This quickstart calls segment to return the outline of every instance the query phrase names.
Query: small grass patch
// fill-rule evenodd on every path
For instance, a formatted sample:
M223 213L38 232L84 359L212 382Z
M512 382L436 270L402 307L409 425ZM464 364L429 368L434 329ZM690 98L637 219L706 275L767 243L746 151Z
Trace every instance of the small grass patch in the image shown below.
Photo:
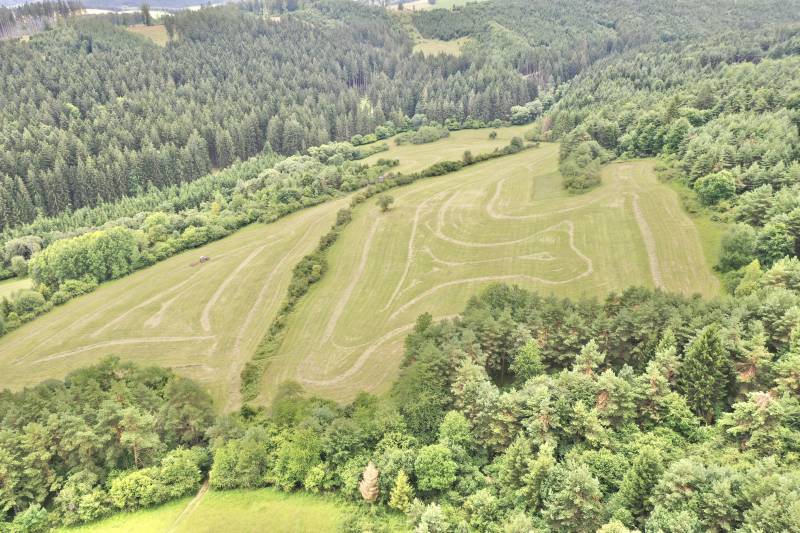
M0 281L0 299L11 296L14 293L20 290L31 288L32 284L30 278L20 279L15 278L10 280Z
M143 24L129 26L127 29L132 32L148 38L160 46L165 46L169 40L166 30L164 25L157 25L147 26Z
M420 51L427 56L434 56L442 53L460 57L462 46L470 39L465 37L450 41L446 41L435 39L430 39L422 38L415 43L414 48L414 52Z
M158 507L130 513L120 513L103 520L77 527L57 530L61 532L80 533L92 533L101 532L105 533L124 532L139 533L162 532L168 531L182 511L191 499L191 496L173 501Z

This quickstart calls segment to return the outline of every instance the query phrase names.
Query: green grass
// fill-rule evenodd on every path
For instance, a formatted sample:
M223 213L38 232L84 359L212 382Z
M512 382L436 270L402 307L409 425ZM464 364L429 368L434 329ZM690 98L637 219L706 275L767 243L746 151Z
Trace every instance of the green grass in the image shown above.
M66 530L72 532L98 532L130 531L146 533L166 532L207 533L227 531L240 533L268 531L272 533L321 533L338 531L346 520L348 511L356 506L330 498L302 493L285 493L272 489L218 491L208 491L198 504L181 516L181 511L187 506L189 499L180 500L155 509L117 515L106 520L79 528ZM396 515L390 525L393 531L401 532L406 530L402 516Z
M192 498L187 497L167 503L156 508L129 513L119 513L101 521L74 528L66 528L58 531L74 533L112 533L116 532L125 533L150 533L169 531L172 525Z
M169 367L202 383L211 392L220 408L237 406L241 367L249 358L266 331L285 295L294 265L315 248L321 235L328 231L338 209L347 205L347 200L341 199L295 213L272 224L254 224L226 238L197 249L182 253L124 278L101 285L95 292L75 299L0 338L0 388L17 389L38 383L45 379L62 377L73 369L91 364L110 354L141 363ZM201 254L212 258L208 263L192 266Z
M712 213L706 209L703 209L698 212L688 214L699 231L700 239L708 265L716 265L719 261L722 237L728 225L723 222L712 220ZM688 195L693 198L695 193L686 185L676 180L673 180L665 183L671 188L680 196Z
M435 317L451 316L462 310L469 297L494 282L515 283L528 288L563 296L600 295L636 284L689 294L718 295L720 285L707 264L698 229L682 210L676 193L656 180L651 160L611 164L603 170L604 184L586 195L565 195L557 169L558 145L544 144L538 148L476 165L446 176L423 180L391 192L397 201L389 213L381 213L373 200L357 208L353 219L329 253L330 268L323 280L312 288L288 323L285 340L267 369L262 386L262 401L267 401L279 382L296 379L312 392L341 401L351 400L358 391L385 392L396 377L403 351L403 340L419 314L430 311ZM421 165L420 150L429 157L442 156L435 144L415 147L400 162L408 168ZM408 146L395 149L397 157Z
M364 159L364 163L372 164L381 159L400 159L400 165L392 170L404 173L411 173L420 171L439 161L452 160L462 160L465 150L470 150L473 155L489 152L508 145L513 137L517 136L522 137L526 131L531 130L531 125L490 129L470 129L451 132L448 137L432 143L416 145L412 144L396 145L393 137L380 142L386 142L389 146L389 151L380 152ZM497 134L496 139L490 139L488 134L494 130Z
M422 52L425 56L434 56L443 53L455 56L460 56L462 47L470 39L466 37L450 41L446 41L434 39L419 38L415 43L413 50Z
M418 315L427 311L438 317L458 314L469 297L493 281L505 282L566 296L599 295L636 284L686 293L718 294L719 282L708 267L714 227L694 223L682 210L676 192L655 180L652 160L617 163L604 168L604 184L586 195L565 195L557 169L558 145L546 145L476 165L449 175L422 180L390 192L397 201L389 213L380 213L374 199L356 208L353 220L329 252L329 270L302 300L289 321L283 344L266 370L260 402L268 400L277 383L296 378L314 392L345 401L361 390L385 392L397 375L404 337ZM251 356L283 300L295 263L314 249L348 197L296 213L269 225L255 224L217 242L181 254L119 280L104 284L95 292L66 303L0 339L0 387L17 389L64 375L108 355L171 368L203 383L221 410L238 408L241 367ZM420 170L440 160L460 159L465 149L477 154L505 145L527 127L497 128L497 140L488 139L489 130L464 130L431 144L395 146L368 159L398 157L401 172ZM207 264L191 266L201 254L212 258ZM8 290L22 280L0 283L0 290Z
M3 281L0 281L0 300L5 297L10 297L14 293L20 290L31 288L32 284L30 279L26 278L24 279L11 279Z
M154 364L171 368L204 384L220 409L235 409L240 403L239 389L241 369L265 333L285 295L294 265L315 248L319 239L331 227L337 210L348 205L349 199L341 199L295 213L270 225L255 224L217 242L183 253L119 280L104 284L94 292L71 301L0 338L0 388L18 389L51 378L61 378L72 370L95 362L107 355L115 355L144 364ZM450 138L426 145L396 147L392 141L389 154L402 160L401 170L409 171L426 167L444 157L458 159L466 147L476 153L507 144L513 134L521 134L522 128L499 128L497 141L488 141L488 130L455 131ZM28 280L2 282L0 290L18 290ZM191 266L202 254L212 258L207 264Z
M157 44L161 46L165 46L168 43L169 39L164 25L157 25L147 26L143 24L136 24L138 25L127 26L127 30L150 39Z

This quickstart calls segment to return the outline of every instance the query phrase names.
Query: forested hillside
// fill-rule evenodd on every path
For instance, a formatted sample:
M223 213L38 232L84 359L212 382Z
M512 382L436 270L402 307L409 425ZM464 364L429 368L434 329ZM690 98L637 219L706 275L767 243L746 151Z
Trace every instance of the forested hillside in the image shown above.
M544 0L496 0L487 2L476 2L449 10L424 10L413 13L413 23L424 37L448 40L469 36L474 43L466 48L466 55L481 60L497 60L512 65L521 73L534 79L539 87L555 85L568 80L600 58L655 41L666 42L698 37L735 29L746 30L769 24L784 24L800 17L798 3L794 1L725 0L718 2L675 2L620 0L597 2L582 0L568 0L555 3Z
M392 532L400 521L416 533L702 533L800 533L800 0L657 1L653 0L489 0L460 7L399 13L347 0L253 0L235 5L175 13L165 19L169 42L161 47L125 27L134 17L79 17L22 40L0 42L0 278L20 277L0 301L0 334L17 343L2 352L10 375L58 377L28 388L0 378L0 531L40 533L193 495L264 487L346 501L345 532ZM213 258L176 257L161 270L144 267L228 236L247 225L270 222L307 208L300 216L219 243ZM414 53L419 37L459 40L459 55ZM696 284L665 285L688 269L704 270L697 282L709 297L689 296ZM35 330L25 323L58 306L62 317ZM139 269L114 290L66 303ZM465 290L456 307L444 307L444 287ZM380 397L363 392L362 383L382 380ZM313 386L352 387L339 397Z
M288 155L332 140L368 133L391 118L397 125L418 112L443 123L445 119L492 118L505 114L512 104L528 102L535 96L535 86L506 69L471 64L448 57L430 59L411 54L410 38L383 10L344 1L315 3L313 8L284 15L279 23L233 7L179 13L175 18L176 38L164 49L106 22L81 18L64 27L34 37L29 43L3 43L0 53L0 230L33 220L38 213L50 215L186 181L268 150Z

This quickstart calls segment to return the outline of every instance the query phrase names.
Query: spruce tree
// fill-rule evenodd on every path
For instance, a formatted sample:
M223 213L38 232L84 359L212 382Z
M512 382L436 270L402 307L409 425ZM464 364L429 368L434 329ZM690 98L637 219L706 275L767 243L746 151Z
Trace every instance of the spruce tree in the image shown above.
M727 392L729 377L729 369L726 354L718 325L711 325L704 328L691 343L686 352L680 368L679 381L679 386L693 412L704 419L709 423L713 422L718 412L724 408Z

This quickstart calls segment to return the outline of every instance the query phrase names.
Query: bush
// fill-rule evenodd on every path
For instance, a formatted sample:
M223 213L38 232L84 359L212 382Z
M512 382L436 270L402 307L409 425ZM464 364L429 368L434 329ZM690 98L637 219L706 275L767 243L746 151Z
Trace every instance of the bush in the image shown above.
M436 126L422 126L416 131L407 132L399 135L395 138L395 142L397 145L408 144L423 144L432 142L449 136L450 133L448 129Z
M28 315L35 315L42 311L45 307L45 298L40 292L33 290L21 290L13 300L13 308L17 315L21 317Z
M26 277L28 273L28 266L27 262L24 257L20 256L13 256L10 262L10 269L17 277L22 278Z
M112 502L118 509L133 510L148 507L165 501L169 495L167 489L160 480L158 469L151 467L122 474L111 481L109 493Z
M434 444L421 448L415 462L415 468L417 479L418 488L423 491L445 490L451 487L456 478L457 465L453 459L450 449L440 444Z
M727 199L734 197L736 190L736 184L734 176L728 171L724 170L716 173L707 175L698 179L694 184L694 188L697 193L699 198L704 205L715 205L721 201Z

